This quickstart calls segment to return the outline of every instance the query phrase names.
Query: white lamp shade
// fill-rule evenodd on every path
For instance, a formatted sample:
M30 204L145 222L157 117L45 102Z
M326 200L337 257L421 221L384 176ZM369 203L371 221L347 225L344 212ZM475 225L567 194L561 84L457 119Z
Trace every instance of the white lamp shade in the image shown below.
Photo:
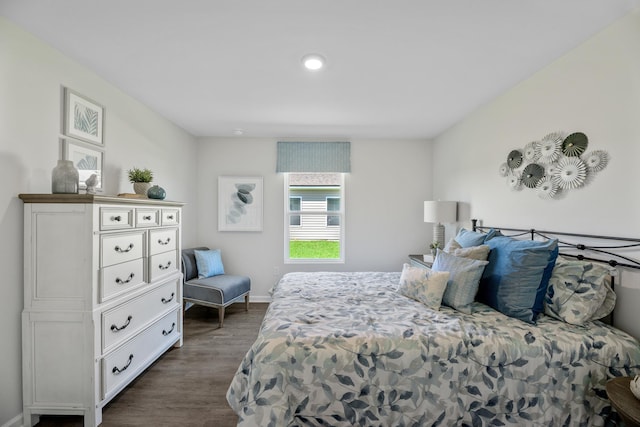
M433 223L451 223L457 221L457 202L453 201L424 201L424 222Z

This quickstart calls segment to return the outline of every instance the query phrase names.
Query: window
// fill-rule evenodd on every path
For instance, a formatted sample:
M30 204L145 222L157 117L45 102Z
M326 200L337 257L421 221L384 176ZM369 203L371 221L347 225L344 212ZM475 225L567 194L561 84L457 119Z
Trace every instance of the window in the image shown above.
M285 263L344 263L344 173L286 173L285 178L285 211Z
M300 211L301 209L301 198L299 197L289 197L289 210L293 212L296 211ZM301 224L301 219L300 215L290 215L290 225L293 226L300 226Z
M340 198L336 197L327 197L326 201L327 207L327 211L331 212L336 211L340 211ZM339 215L328 215L326 223L327 226L340 226L340 220Z

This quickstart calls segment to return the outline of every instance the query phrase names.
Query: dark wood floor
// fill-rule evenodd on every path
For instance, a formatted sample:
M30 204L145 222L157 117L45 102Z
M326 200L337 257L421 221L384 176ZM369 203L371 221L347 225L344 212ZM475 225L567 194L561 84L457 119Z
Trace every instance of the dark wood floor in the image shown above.
M103 408L103 427L140 426L186 426L219 427L236 426L237 417L227 404L226 391L243 357L257 336L258 330L267 308L268 304L252 303L247 313L244 309L244 304L234 304L226 309L224 328L218 329L217 310L200 306L194 306L186 312L184 320L184 344L182 348L174 348L170 350ZM74 427L83 425L82 417L58 416L42 416L37 427L64 426Z

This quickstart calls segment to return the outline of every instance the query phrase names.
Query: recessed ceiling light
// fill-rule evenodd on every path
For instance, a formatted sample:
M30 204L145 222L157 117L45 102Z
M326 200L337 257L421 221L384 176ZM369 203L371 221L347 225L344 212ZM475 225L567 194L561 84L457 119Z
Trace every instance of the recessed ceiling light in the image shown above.
M233 130L233 134L237 136L243 135L244 131L244 130L240 128L237 128Z
M325 63L325 59L321 55L315 54L309 54L302 57L302 62L305 68L312 71L316 71L322 69Z

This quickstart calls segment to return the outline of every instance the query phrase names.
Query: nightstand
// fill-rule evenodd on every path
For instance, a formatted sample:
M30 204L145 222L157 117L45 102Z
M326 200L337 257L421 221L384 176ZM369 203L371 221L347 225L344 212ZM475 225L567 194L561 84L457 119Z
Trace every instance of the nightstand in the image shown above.
M640 426L640 401L631 393L630 386L631 377L619 377L606 382L606 391L609 399L613 407L621 417L627 427Z
M433 261L433 256L429 255L425 255L419 254L421 255L409 255L410 264L415 267L430 268L432 267Z

